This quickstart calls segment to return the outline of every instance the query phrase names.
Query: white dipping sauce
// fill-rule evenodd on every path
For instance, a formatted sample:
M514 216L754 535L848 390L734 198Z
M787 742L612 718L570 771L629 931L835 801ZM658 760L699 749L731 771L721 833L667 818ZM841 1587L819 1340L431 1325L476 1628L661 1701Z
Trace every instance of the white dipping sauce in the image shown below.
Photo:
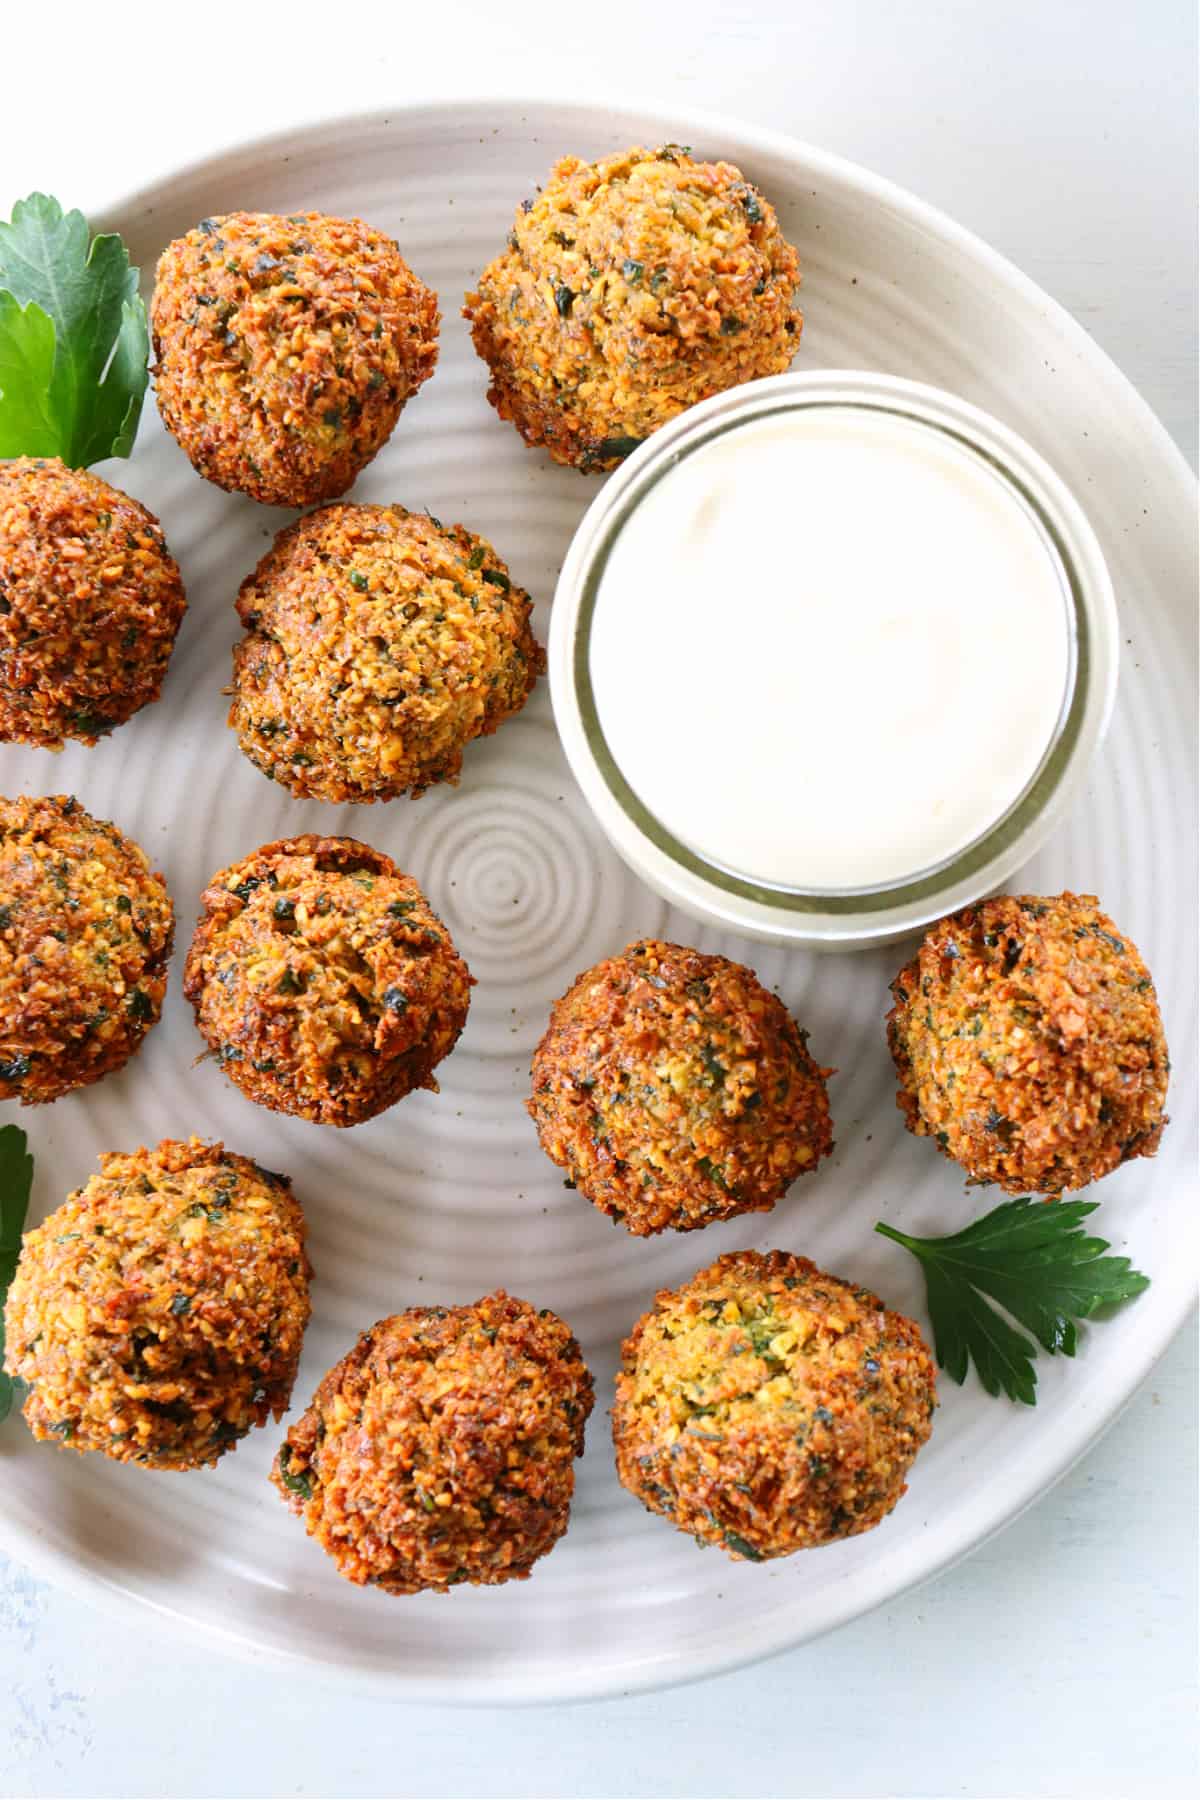
M590 671L601 728L625 780L663 826L700 856L742 876L802 891L883 886L937 865L979 837L1007 811L1030 782L1054 735L1067 689L1071 652L1067 587L1057 556L1021 499L983 459L939 430L893 414L832 405L753 420L705 443L658 480L621 527L600 581L592 627Z

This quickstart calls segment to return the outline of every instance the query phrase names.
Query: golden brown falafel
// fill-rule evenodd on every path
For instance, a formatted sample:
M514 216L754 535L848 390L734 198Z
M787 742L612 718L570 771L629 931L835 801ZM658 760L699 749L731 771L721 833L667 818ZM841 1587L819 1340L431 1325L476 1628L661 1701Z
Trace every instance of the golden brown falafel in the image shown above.
M173 940L174 911L161 875L152 871L144 851L109 822L94 819L71 796L0 801L0 1101L18 1097L25 1104L49 1102L126 1064L160 1016Z
M399 1595L523 1579L566 1530L574 1484L574 1459L582 1454L586 1421L593 1406L593 1383L574 1337L560 1317L499 1291L468 1306L413 1308L375 1324L323 1379L306 1413L287 1433L270 1478L346 1578Z
M388 439L405 404L435 370L439 318L437 297L413 275L393 240L362 222L312 213L289 215L238 212L208 220L168 246L159 260L150 316L156 357L155 380L159 413L200 474L222 487L270 504L305 506L342 495Z
M286 528L238 593L238 613L248 632L234 652L234 699L228 717L246 754L256 766L300 796L363 803L423 792L431 783L457 780L466 743L491 732L523 706L545 661L529 627L531 604L486 540L397 506L343 505L326 507Z
M433 1070L452 1049L466 1021L472 977L417 883L385 855L352 838L309 835L268 844L214 876L202 899L203 909L185 965L184 993L195 1009L196 1023L228 1076L251 1101L319 1123L348 1126L370 1119L419 1086L437 1092Z
M72 470L57 459L21 458L0 463L0 740L21 741L57 750L69 738L92 744L158 697L186 603L179 569L168 551L158 522L140 503L86 470Z
M907 1470L929 1436L937 1389L933 1362L916 1323L887 1309L874 1294L821 1271L810 1260L778 1251L722 1255L677 1291L663 1290L624 1342L612 1418L618 1478L643 1503L704 1543L716 1544L736 1559L765 1560L861 1533L879 1524L905 1492Z
M156 1468L184 1469L213 1464L247 1432L286 1411L310 1308L304 1221L288 1180L246 1159L194 1138L100 1158L101 1170L25 1238L6 1308L6 1369L30 1385L23 1412L36 1437Z
M783 239L770 203L729 163L695 161L685 148L669 145L652 152L638 147L590 165L570 156L557 163L544 190L518 208L506 250L485 269L464 307L477 352L491 370L490 401L531 445L546 445L554 460L588 471L611 468L647 436L693 403L739 383L786 370L797 348L802 320L792 301L800 270L795 250Z
M657 941L639 941L580 975L556 1005L532 1063L533 1093L527 1104L544 1150L588 1199L635 1235L698 1228L714 1220L771 1208L797 1176L812 1170L833 1145L824 1070L808 1054L805 1038L779 999L765 990L750 970L724 958Z
M1057 1194L1095 1181L1132 1158L1156 1153L1164 1124L1169 1062L1154 986L1140 954L1090 896L1067 893L1053 897L1003 896L968 907L930 928L917 955L891 983L895 1002L886 1023L900 1082L897 1100L911 1133L932 1136L944 1154L959 1162L973 1182L998 1183L1006 1192Z

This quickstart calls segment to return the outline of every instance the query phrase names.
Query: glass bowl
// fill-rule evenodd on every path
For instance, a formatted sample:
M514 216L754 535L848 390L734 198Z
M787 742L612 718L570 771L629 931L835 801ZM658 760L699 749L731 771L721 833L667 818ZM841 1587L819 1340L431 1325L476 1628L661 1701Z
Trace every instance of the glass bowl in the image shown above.
M981 896L998 891L1039 847L1069 804L1103 738L1115 698L1119 661L1117 618L1111 582L1099 544L1078 502L1046 462L1020 437L989 414L945 391L899 377L851 371L787 373L726 391L692 407L653 435L613 473L586 513L571 542L556 588L549 644L549 677L557 727L572 770L603 831L622 858L654 891L704 922L772 942L829 950L863 948L900 939ZM934 867L922 868L882 886L802 891L747 878L708 859L672 835L636 794L604 738L592 685L589 645L601 584L611 549L634 509L665 474L711 439L747 423L796 409L834 406L886 411L953 438L998 474L1040 530L1047 556L1055 561L1068 612L1072 654L1062 711L1040 763L1018 798L979 836Z

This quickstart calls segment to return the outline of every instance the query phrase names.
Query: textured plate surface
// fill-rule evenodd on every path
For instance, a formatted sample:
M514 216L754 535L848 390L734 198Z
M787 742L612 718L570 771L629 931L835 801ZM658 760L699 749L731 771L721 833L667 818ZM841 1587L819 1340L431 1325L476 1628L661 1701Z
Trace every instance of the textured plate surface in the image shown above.
M1164 1150L1096 1188L1101 1230L1154 1278L1149 1294L1104 1327L1087 1329L1076 1361L1039 1359L1041 1402L1033 1413L946 1383L934 1433L898 1511L875 1533L779 1564L734 1565L645 1514L615 1481L606 1415L619 1340L655 1293L725 1250L751 1245L799 1250L924 1318L917 1265L870 1229L878 1216L917 1231L951 1230L990 1203L902 1127L881 1023L899 950L832 958L768 949L699 928L640 887L594 827L559 753L544 685L522 717L470 752L460 788L369 809L296 802L245 762L224 722L236 585L287 518L204 485L148 408L134 459L101 470L160 514L191 598L163 699L93 751L0 750L0 790L70 792L135 836L167 875L180 919L165 1018L130 1068L86 1092L21 1116L37 1155L34 1220L89 1175L98 1152L194 1131L291 1173L311 1224L315 1308L295 1396L302 1406L322 1372L376 1317L414 1302L464 1302L497 1285L564 1314L580 1336L599 1390L569 1535L526 1584L399 1601L343 1583L265 1482L278 1431L258 1432L213 1472L158 1476L35 1444L15 1419L0 1434L5 1547L119 1605L146 1604L249 1655L317 1662L403 1697L539 1700L620 1691L714 1671L799 1641L873 1606L960 1556L1042 1492L1109 1422L1184 1317L1194 1286L1193 492L1184 463L1125 379L1056 305L992 252L898 189L793 141L714 120L492 102L421 108L300 131L169 178L109 214L148 279L160 248L203 216L241 207L355 213L394 233L415 270L441 293L441 365L353 496L428 508L489 535L539 602L535 623L543 640L556 571L595 482L553 466L495 418L458 309L463 291L503 241L513 208L559 156L680 138L737 162L770 195L802 257L806 324L796 367L878 368L951 388L1006 420L1050 460L1091 514L1115 577L1124 659L1114 725L1083 797L1019 880L1023 889L1096 891L1154 968L1176 1064ZM645 932L743 958L781 993L829 1064L838 1151L769 1215L639 1244L562 1186L522 1110L530 1056L551 1004L579 970ZM268 839L304 830L355 833L418 875L478 977L469 1023L436 1096L421 1094L348 1134L276 1117L244 1101L206 1061L178 986L200 890L213 870ZM978 619L980 655L1005 620ZM806 684L820 673L796 669L797 730Z

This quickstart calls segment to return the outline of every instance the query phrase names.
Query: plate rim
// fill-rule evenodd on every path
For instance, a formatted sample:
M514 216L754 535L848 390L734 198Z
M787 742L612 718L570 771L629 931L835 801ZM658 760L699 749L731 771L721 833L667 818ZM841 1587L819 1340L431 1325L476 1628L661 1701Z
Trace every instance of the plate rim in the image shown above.
M339 1685L405 1702L456 1706L535 1705L620 1697L713 1677L807 1644L950 1570L1009 1526L1052 1490L1121 1416L1185 1323L1195 1304L1195 1283L1166 1296L1139 1360L1107 1394L1099 1420L1088 1408L1073 1409L1064 1420L1051 1472L1032 1489L1000 1499L1000 1512L981 1530L967 1521L953 1536L934 1532L939 1548L916 1559L916 1573L872 1580L868 1571L847 1587L848 1597L812 1628L753 1629L751 1643L726 1639L718 1651L676 1647L615 1677L604 1669L579 1678L568 1665L536 1692L502 1670L453 1678L387 1670L258 1641L215 1621L199 1620L163 1599L122 1587L98 1558L72 1556L0 1516L0 1548L85 1603L130 1620L152 1616L255 1667L319 1671ZM437 97L356 111L333 109L304 113L273 131L223 144L209 156L179 160L131 192L88 208L92 231L114 230L176 183L340 129L386 129L395 121L445 121L478 112L492 129L502 111L506 123L519 124L522 110L570 112L585 132L591 123L610 130L614 111L663 121L695 138L730 139L754 153L773 155L838 180L925 230L943 245L973 260L1042 311L1049 324L1073 342L1090 370L1140 423L1184 504L1191 505L1196 483L1186 457L1129 377L1064 306L984 239L908 189L847 157L775 128L760 126L723 112L673 105L635 92L610 109L597 101L517 91Z

